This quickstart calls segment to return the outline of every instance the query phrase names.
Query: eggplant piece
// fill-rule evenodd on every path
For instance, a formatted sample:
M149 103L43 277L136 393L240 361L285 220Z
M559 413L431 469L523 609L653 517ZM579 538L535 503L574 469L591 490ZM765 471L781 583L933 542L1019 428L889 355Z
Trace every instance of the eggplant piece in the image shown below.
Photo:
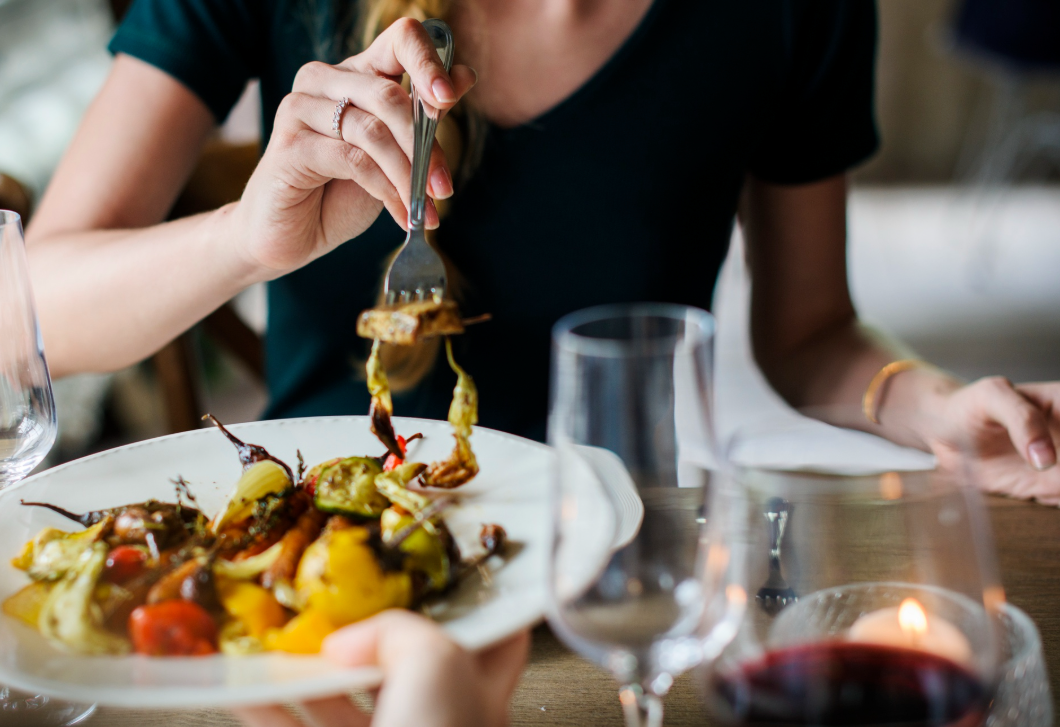
M238 457L243 466L244 471L248 470L255 464L267 460L275 463L285 471L292 484L296 482L294 475L291 469L286 463L270 454L265 448L259 445L245 443L234 435L215 417L211 414L206 414L203 419L212 423L223 433L236 448Z

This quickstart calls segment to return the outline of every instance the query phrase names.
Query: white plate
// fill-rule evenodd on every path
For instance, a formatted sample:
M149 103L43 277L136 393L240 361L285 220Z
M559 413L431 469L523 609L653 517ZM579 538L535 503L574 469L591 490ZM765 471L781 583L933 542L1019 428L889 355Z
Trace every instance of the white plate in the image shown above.
M0 683L69 700L138 708L218 707L297 700L378 685L379 675L376 669L342 669L321 658L272 653L245 657L216 656L196 658L92 657L69 654L56 649L32 629L7 616L0 616ZM488 429L476 428L472 440L482 472L458 491L465 500L446 519L457 540L476 537L480 523L498 523L505 528L516 552L503 563L493 558L491 585L470 577L432 612L454 639L469 649L481 649L539 621L545 609L550 512L550 479L554 453L547 446ZM45 509L19 506L19 499L49 502L76 512L113 507L153 498L173 501L172 477L184 476L206 513L216 512L241 470L234 448L217 430L207 429L164 437L112 450L48 470L0 492L0 599L6 598L29 582L25 575L6 564L45 525L71 530L79 526ZM381 453L383 447L370 432L367 417L328 417L259 422L232 426L231 431L246 441L261 445L293 466L299 448L309 466L333 457ZM454 443L447 422L395 417L395 430L404 435L422 431L425 439L410 446L410 457L428 463L449 454Z

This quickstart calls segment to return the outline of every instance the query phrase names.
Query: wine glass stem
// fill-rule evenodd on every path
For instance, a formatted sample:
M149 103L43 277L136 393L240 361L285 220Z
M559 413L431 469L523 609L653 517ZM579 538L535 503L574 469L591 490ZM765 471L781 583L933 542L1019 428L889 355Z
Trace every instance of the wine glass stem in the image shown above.
M639 684L628 684L620 689L620 701L623 707L627 727L661 727L663 720L663 708L661 699L657 695L645 692Z

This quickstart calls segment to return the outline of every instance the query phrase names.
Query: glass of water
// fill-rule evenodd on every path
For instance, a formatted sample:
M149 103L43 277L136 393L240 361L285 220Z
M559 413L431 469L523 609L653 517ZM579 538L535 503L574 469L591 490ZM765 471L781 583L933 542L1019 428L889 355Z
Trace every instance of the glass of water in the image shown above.
M554 328L548 441L557 451L548 621L559 638L571 648L612 672L621 685L620 700L630 727L662 724L662 700L676 676L700 661L704 645L698 630L706 608L703 585L699 577L700 523L713 455L711 386L714 320L703 310L676 305L636 304L593 308L564 317Z
M0 210L0 490L20 480L41 462L53 444L57 433L57 422L51 383L36 315L27 264L21 218L14 212ZM93 713L95 706L77 705L52 700L45 696L22 693L0 685L0 723L14 727L25 725L56 727L77 724Z

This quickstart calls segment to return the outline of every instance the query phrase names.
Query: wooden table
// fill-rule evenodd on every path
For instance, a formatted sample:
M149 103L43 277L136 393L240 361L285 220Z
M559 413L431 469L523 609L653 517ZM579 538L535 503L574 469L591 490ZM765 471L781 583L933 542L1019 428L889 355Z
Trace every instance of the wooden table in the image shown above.
M990 498L989 502L1004 582L1010 602L1025 610L1037 624L1041 632L1054 700L1060 692L1060 510L1001 498ZM545 625L535 629L532 657L512 703L512 725L590 725L594 726L623 725L616 684L607 673L574 655L558 642ZM239 724L221 710L162 712L103 708L86 724L90 727L215 727ZM691 676L679 677L665 703L667 725L703 725L709 721L700 703Z

